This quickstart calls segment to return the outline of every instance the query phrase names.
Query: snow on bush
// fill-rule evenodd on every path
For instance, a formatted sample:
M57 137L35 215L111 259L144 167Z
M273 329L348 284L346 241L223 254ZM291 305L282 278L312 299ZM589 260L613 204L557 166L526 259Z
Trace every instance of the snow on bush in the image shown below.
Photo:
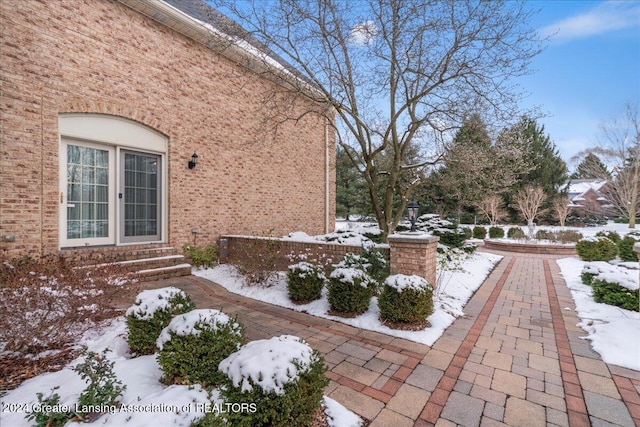
M369 307L370 301L377 286L377 282L370 277L366 272L358 268L337 268L331 272L328 288L327 298L331 308L336 314L348 316L355 316L364 313Z
M219 366L220 371L226 374L225 384L221 389L221 396L228 402L254 405L255 411L221 413L227 425L242 426L301 426L310 425L322 401L323 390L329 381L324 375L325 370L321 356L297 336L286 335L269 339L250 342L221 362Z
M386 279L384 284L395 289L396 291L401 292L406 289L412 289L417 291L430 290L432 291L433 289L432 285L425 279L419 276L415 275L408 275L398 274L390 276Z
M382 293L378 299L378 303L381 319L397 323L413 323L422 325L433 312L433 287L428 281L421 277L416 275L405 275L400 274L389 276L385 282Z
M136 298L135 303L126 312L126 320L128 332L127 341L133 353L141 355L151 354L156 351L156 341L162 329L166 327L175 315L188 312L196 308L189 296L180 289L173 287L166 287L158 289L142 291Z
M289 298L294 302L299 303L307 303L319 299L322 294L322 290L326 281L326 277L321 266L305 262L301 262L290 266L287 276L287 286Z
M606 237L600 236L589 236L579 240L576 245L576 251L583 261L609 261L615 258L618 254L618 247L615 242Z
M136 297L134 304L126 310L126 315L141 320L149 320L153 318L158 311L164 311L178 306L182 307L180 302L174 302L177 297L188 298L186 294L180 289L173 287L167 287L163 288L143 291Z
M174 317L170 322L167 327L162 330L156 344L159 350L157 360L164 374L163 381L169 384L200 384L204 386L216 385L224 378L217 369L220 362L232 353L238 350L244 341L242 326L233 320L226 314L214 309L197 309Z
M239 388L242 392L253 391L255 385L265 392L272 392L278 395L284 394L284 385L296 381L301 373L307 371L313 362L317 362L318 358L312 348L299 338L291 335L284 335L270 339L252 341L219 363L219 368L231 381L234 387Z
M593 297L595 301L624 308L630 310L638 311L638 307L639 295L638 296L639 282L637 272L623 267L615 266L605 262L593 262L584 264L581 274L581 278L584 284L592 287L593 291Z

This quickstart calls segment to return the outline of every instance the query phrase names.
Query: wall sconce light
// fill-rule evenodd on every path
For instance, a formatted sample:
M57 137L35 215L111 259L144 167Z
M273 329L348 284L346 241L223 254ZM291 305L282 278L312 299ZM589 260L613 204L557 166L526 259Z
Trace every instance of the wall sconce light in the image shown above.
M188 163L188 167L189 169L193 169L196 167L197 163L198 155L194 152L192 156L191 155L191 159Z
M414 201L410 201L407 206L407 211L408 217L411 223L411 227L410 231L413 232L417 231L416 227L415 226L416 220L418 215L419 205L418 203Z

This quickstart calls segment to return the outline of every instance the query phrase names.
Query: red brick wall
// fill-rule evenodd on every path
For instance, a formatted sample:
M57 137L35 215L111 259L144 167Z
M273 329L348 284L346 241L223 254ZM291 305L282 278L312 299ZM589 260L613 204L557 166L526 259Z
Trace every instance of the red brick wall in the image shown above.
M48 253L58 250L59 175L59 140L57 124L59 114L73 112L103 113L132 119L158 130L169 138L168 161L169 243L176 246L192 242L191 228L200 228L199 243L213 242L224 233L258 234L270 232L281 235L298 229L311 234L325 233L325 132L323 118L309 114L296 123L285 123L275 131L262 129L261 95L273 89L273 84L197 43L115 1L109 0L1 0L0 7L1 96L0 101L0 236L15 235L15 242L0 242L0 247L13 255L30 251ZM328 224L334 224L335 177L331 173ZM200 156L196 170L187 170L187 163L194 150ZM329 151L332 171L335 164L333 139Z
M327 272L331 270L331 265L339 263L347 253L354 253L359 254L362 250L362 246L356 246L319 242L304 242L288 241L259 237L237 236L222 236L219 253L221 262L234 264L243 261L247 261L248 257L259 256L273 261L273 268L278 271L286 271L289 265L304 261L326 265ZM376 248L389 260L389 248Z

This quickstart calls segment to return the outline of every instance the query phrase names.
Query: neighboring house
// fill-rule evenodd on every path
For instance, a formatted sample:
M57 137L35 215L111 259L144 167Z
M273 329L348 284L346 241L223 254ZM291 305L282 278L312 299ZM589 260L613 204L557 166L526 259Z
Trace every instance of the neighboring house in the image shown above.
M605 196L607 181L599 179L578 179L568 181L564 186L560 188L560 191L566 191L569 198L569 206L573 209L575 213L582 216L590 214L601 215L607 215L610 204Z
M300 114L320 107L300 98L289 107L300 119L271 125L266 120L263 96L278 89L277 79L267 77L255 40L237 47L221 33L235 25L198 0L1 0L0 5L0 250L10 257L29 253L43 255L80 248L117 253L117 248L181 246L188 243L213 244L221 234L281 235L297 230L318 234L333 231L335 204L335 157L333 133L320 114ZM286 68L281 59L270 56L267 61ZM198 154L195 168L188 167L194 153ZM287 72L284 79L297 79L292 72Z

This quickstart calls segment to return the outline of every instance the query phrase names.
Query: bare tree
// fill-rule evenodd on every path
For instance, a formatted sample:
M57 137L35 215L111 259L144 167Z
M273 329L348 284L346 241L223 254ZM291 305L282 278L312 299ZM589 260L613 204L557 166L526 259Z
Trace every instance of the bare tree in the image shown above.
M287 96L308 98L332 108L314 112L326 115L337 136L337 141L345 150L364 178L367 185L373 213L385 235L394 230L403 215L413 190L424 181L425 169L439 161L443 153L442 136L459 125L470 109L484 111L501 120L516 117L521 93L513 79L528 73L530 60L540 52L540 41L536 32L529 26L532 13L525 2L498 0L489 2L450 0L437 1L391 0L348 1L342 0L284 0L262 1L211 0L214 4L237 21L255 38L295 67L295 71L269 63L274 59L265 58L266 70L282 83L280 94L264 94L265 104L276 120L297 120L283 110ZM422 155L418 161L408 162L406 155L411 146L418 146ZM297 80L282 77L287 74L301 76ZM389 161L378 161L384 155Z
M529 234L532 235L535 227L535 218L540 214L544 212L540 209L546 198L542 185L535 187L531 185L525 185L522 189L517 192L513 198L514 207L518 210L527 222L529 229Z
M493 194L486 197L476 204L476 206L489 220L492 225L496 225L503 218L507 216L507 214L504 208L504 202L501 196Z
M610 209L616 214L629 219L629 228L635 228L636 223L635 219L640 211L640 121L638 107L638 100L634 103L627 103L623 116L600 124L599 146L585 152L597 154L612 171L612 176L607 185L603 187L601 191L610 204Z
M565 195L562 195L555 198L552 203L552 208L558 219L561 227L565 227L566 219L571 209L569 197Z

